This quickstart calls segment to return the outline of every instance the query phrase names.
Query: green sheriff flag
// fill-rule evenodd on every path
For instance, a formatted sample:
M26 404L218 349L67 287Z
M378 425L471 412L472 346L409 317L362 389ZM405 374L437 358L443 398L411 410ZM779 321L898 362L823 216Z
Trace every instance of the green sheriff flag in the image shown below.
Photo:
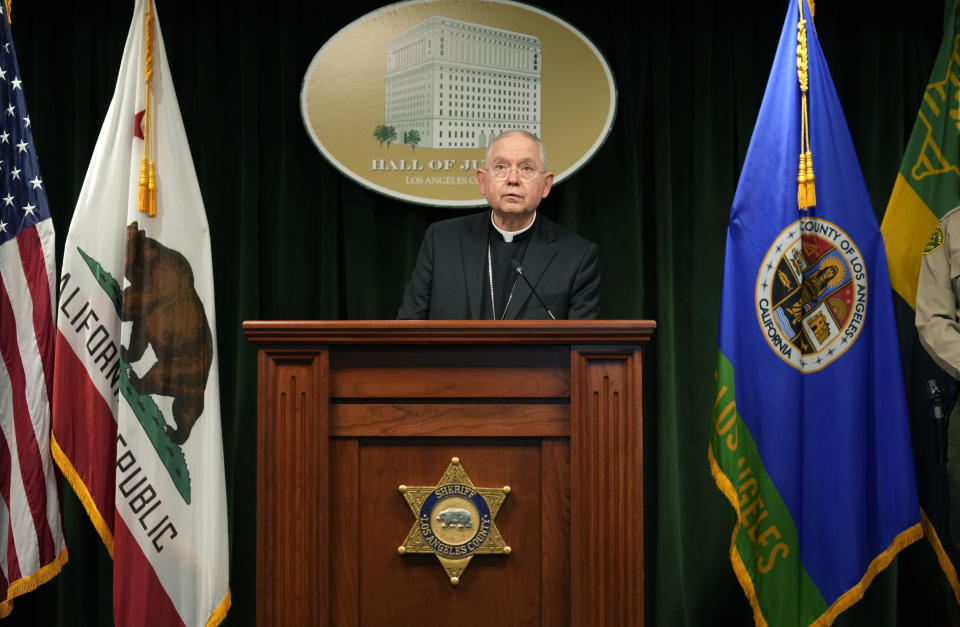
M944 33L939 49L881 226L890 270L891 284L899 298L895 298L914 447L919 496L924 515L922 520L924 530L959 603L960 591L957 575L960 554L950 532L950 499L946 466L946 423L934 405L937 390L956 390L956 383L935 364L920 345L914 325L918 279L922 254L941 217L960 203L960 7L957 0L946 0L944 15Z
M917 286L922 251L935 228L940 217L960 203L960 59L960 17L957 0L947 0L945 9L944 34L935 64L925 91L916 123L913 129L881 227L889 260L892 288L915 310Z

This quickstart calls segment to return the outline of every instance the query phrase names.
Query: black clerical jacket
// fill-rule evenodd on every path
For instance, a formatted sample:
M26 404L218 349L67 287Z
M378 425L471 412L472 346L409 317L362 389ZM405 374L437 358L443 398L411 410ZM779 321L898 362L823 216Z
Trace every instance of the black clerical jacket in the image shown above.
M490 226L490 210L481 213L442 221L430 225L425 234L412 275L397 315L398 319L479 319L483 297L490 298L486 272L487 248ZM557 319L596 319L599 314L600 266L596 244L564 229L539 214L523 260L523 271ZM549 315L521 278L503 316L507 319L548 319Z

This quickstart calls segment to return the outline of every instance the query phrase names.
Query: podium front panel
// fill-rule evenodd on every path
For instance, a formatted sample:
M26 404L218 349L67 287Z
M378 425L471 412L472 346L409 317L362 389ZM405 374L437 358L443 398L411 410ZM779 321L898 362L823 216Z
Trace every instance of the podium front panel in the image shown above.
M641 625L643 620L642 349L655 326L648 321L522 322L247 322L245 329L258 346L258 624L409 626L475 620L497 625ZM454 587L435 555L397 552L416 520L398 486L435 486L455 456L476 488L511 488L494 521L510 551L509 555L475 555Z

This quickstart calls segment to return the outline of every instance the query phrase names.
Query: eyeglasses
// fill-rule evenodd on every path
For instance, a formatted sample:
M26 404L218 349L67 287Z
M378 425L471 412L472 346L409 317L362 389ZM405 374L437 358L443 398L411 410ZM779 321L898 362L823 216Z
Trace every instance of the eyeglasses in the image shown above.
M488 170L494 179L499 181L506 180L512 171L516 170L521 179L527 181L544 172L536 170L533 166L528 164L515 167L510 167L505 164L498 164Z

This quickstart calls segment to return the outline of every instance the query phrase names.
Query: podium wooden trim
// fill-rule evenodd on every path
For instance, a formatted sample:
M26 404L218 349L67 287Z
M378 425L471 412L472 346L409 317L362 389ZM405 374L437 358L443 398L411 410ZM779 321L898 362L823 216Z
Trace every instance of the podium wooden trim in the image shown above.
M504 616L544 625L643 625L643 499L642 397L643 351L655 328L653 321L247 321L242 328L258 349L257 624L336 625L374 624L384 615L371 594L374 579L408 586L411 595L426 594L421 617L416 600L403 599L405 613L388 624L422 624L447 612L488 610L499 624L516 624ZM486 485L472 473L493 475L508 470L529 483L523 497L511 495L501 512L503 537L523 546L503 562L473 562L456 590L444 581L441 567L396 556L366 529L371 514L382 520L397 544L406 534L392 487L358 479L362 476L388 477L395 463L413 473L422 449L425 459L460 447L486 452L463 464L477 485ZM437 480L445 469L430 461ZM386 468L369 470L386 459Z

